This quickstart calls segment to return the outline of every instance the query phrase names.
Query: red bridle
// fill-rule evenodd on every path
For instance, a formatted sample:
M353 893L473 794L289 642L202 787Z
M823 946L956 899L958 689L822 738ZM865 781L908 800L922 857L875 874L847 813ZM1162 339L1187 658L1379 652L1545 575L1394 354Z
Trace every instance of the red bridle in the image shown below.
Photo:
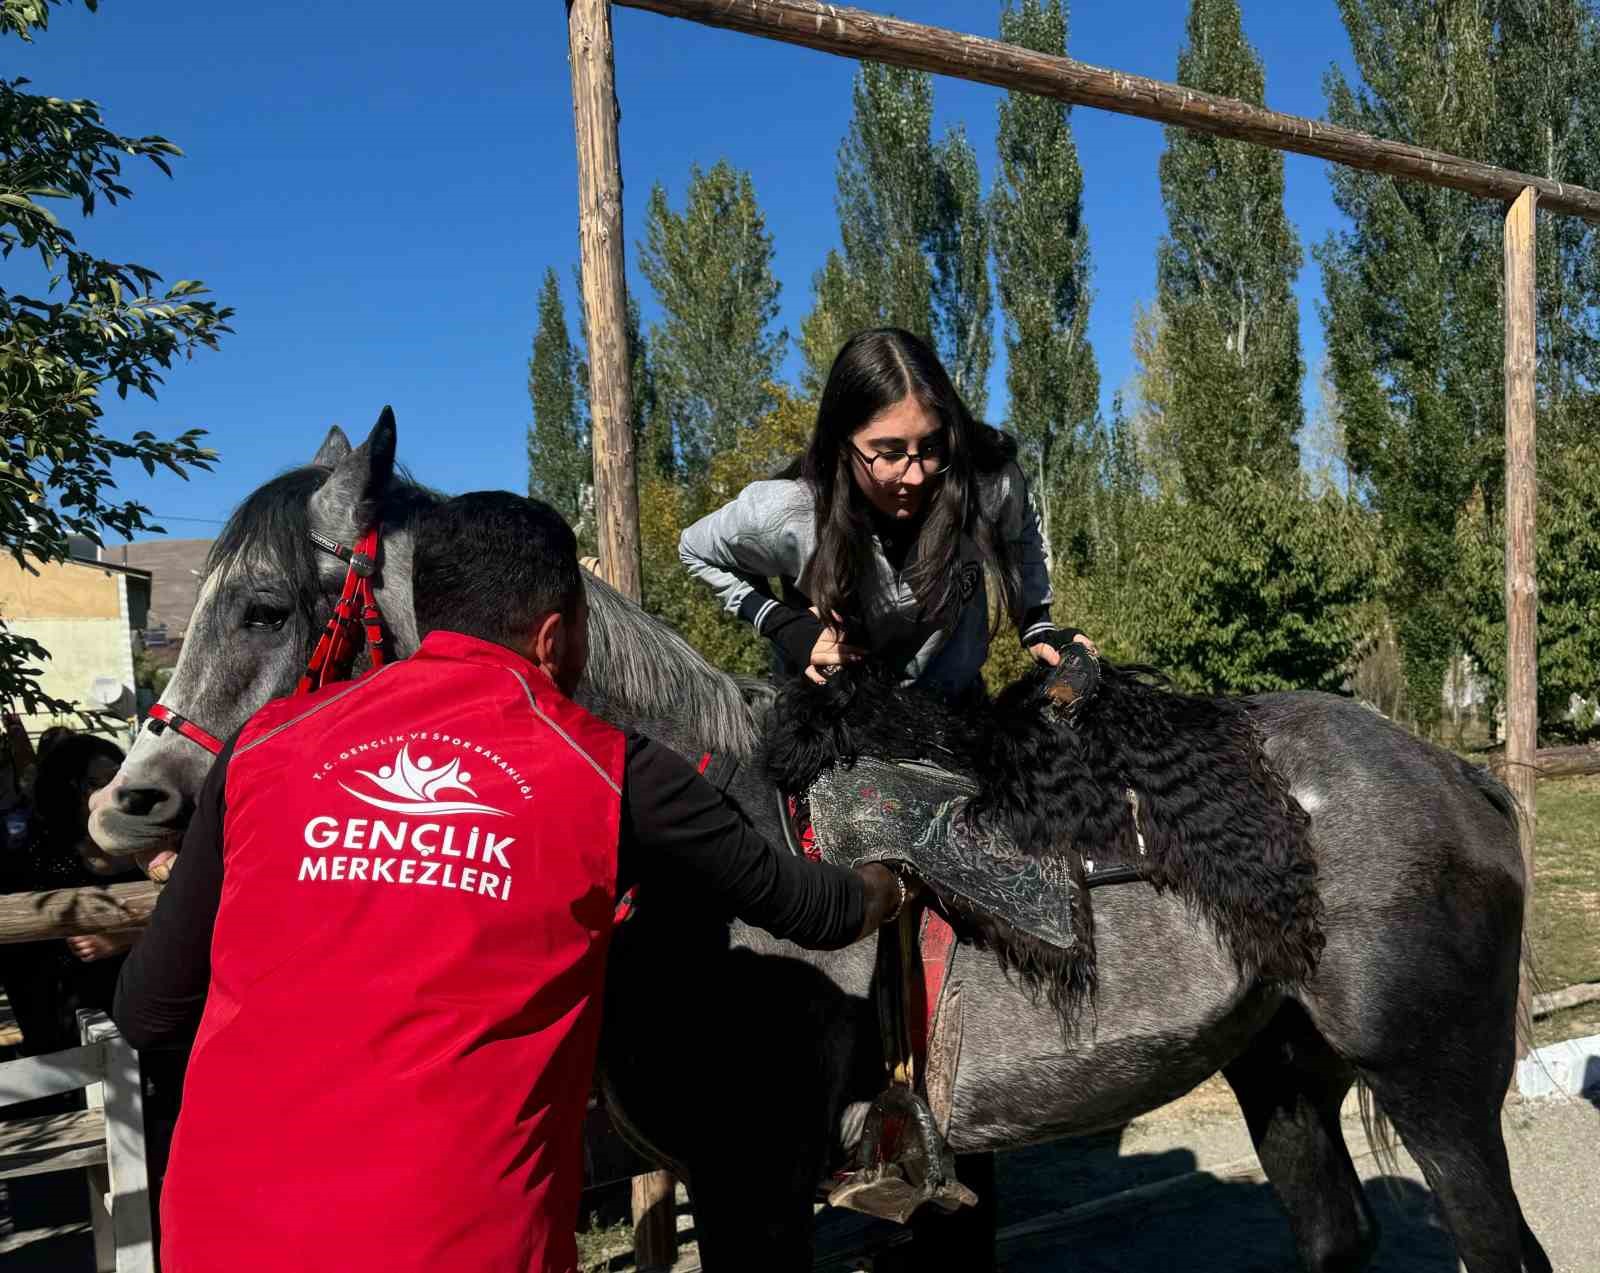
M349 563L340 596L294 693L300 696L350 676L359 645L357 630L364 639L373 669L385 663L386 628L376 602L373 584L382 526L374 525L350 548L313 531L309 535L315 547ZM170 729L216 756L223 750L224 742L188 718L158 703L148 709L148 727L155 735Z
M349 563L341 595L332 615L313 652L295 693L302 695L349 676L358 649L356 607L361 606L360 618L372 668L383 665L385 634L382 617L377 607L372 581L375 572L381 527L374 525L357 542L353 550L313 531L309 536L316 547Z

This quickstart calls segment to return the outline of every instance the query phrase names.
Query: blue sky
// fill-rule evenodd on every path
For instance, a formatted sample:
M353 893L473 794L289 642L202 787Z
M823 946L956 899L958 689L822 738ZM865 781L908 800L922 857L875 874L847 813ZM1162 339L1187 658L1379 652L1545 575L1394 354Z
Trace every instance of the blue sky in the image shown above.
M308 460L330 423L362 435L386 401L398 412L402 458L422 480L446 490L525 486L526 370L539 277L550 264L561 274L575 332L576 185L563 5L488 1L454 10L407 0L261 4L107 1L98 14L61 8L31 46L8 40L6 73L27 75L39 92L96 99L119 132L161 132L186 150L173 179L132 168L133 201L95 216L79 233L93 251L205 282L239 313L221 350L174 369L159 402L110 403L113 430L207 428L223 463L192 481L122 473L123 490L153 507L173 535L209 535L241 496L279 469ZM649 187L659 180L679 207L690 166L726 159L750 171L775 241L783 324L795 333L810 305L812 275L837 239L833 164L850 112L851 61L620 8L615 19L630 283L650 320L656 307L634 261ZM1075 109L1094 274L1090 332L1101 366L1105 402L1129 374L1132 313L1153 295L1155 248L1164 227L1157 176L1163 129L1146 121ZM1350 55L1333 0L1305 6L1244 0L1245 31L1265 59L1268 105L1296 114L1323 115L1322 75ZM1084 1L1071 8L1069 52L1090 63L1171 80L1182 39L1187 0ZM1338 224L1322 162L1287 156L1287 210L1308 252L1298 289L1307 367L1320 357L1319 278L1308 249ZM990 182L999 90L941 79L935 86L935 131L963 122ZM898 16L991 36L998 30L998 1L898 0Z

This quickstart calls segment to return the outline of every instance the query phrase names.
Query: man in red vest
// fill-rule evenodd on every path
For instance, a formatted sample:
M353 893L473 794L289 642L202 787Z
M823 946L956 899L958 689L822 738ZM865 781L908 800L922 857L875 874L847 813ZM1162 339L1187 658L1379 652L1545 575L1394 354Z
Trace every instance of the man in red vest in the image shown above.
M223 750L203 789L176 868L119 983L115 1019L136 1048L184 1043L198 1024L164 1191L162 1263L169 1273L517 1271L563 1273L574 1268L582 1127L596 1048L606 948L618 893L659 869L702 888L740 918L811 947L839 947L871 932L900 908L905 889L883 866L850 872L774 850L684 760L642 737L626 736L569 701L587 661L587 611L572 531L547 504L488 491L446 501L419 526L413 570L421 650L359 681L268 704Z

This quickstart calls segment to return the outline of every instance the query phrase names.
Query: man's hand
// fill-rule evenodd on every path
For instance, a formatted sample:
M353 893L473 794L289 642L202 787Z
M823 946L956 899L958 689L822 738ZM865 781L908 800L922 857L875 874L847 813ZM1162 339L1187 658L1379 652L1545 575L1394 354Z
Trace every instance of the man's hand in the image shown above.
M857 940L870 936L886 923L899 918L902 909L917 892L915 883L880 863L868 863L854 869L866 888L867 896L866 919Z

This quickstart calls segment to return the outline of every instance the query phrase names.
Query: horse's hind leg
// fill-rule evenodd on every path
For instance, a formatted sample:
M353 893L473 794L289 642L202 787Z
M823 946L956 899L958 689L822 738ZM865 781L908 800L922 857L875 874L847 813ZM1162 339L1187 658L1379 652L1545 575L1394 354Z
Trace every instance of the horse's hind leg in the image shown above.
M1460 1258L1469 1273L1551 1273L1549 1258L1525 1221L1514 1191L1500 1121L1500 1110L1509 1072L1509 1044L1506 1066L1442 1049L1435 1065L1364 1073L1385 1116L1391 1121L1437 1197L1455 1237Z
M1354 1273L1368 1265L1377 1242L1377 1225L1343 1137L1339 1108L1353 1081L1354 1070L1334 1055L1295 1003L1286 1004L1250 1048L1223 1070L1243 1110L1261 1164L1287 1214L1300 1259L1308 1273Z

